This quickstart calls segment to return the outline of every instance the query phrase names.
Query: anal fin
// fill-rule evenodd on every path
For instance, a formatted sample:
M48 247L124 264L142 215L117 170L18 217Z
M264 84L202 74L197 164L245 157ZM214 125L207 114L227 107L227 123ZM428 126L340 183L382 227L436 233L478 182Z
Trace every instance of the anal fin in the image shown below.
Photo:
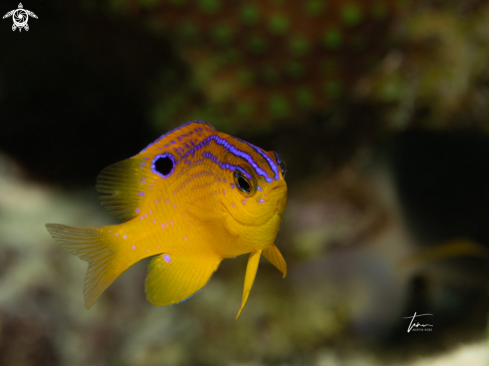
M152 259L149 265L149 269L145 285L145 290L148 301L157 306L174 304L186 300L204 287L217 268L222 259L218 257L190 257L162 254Z

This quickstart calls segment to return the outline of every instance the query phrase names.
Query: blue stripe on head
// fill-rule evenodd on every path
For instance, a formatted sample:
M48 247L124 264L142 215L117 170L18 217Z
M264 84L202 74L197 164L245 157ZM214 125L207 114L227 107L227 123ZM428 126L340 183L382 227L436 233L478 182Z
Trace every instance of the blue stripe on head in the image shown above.
M275 162L270 158L268 154L261 149L252 144L240 139L237 140L241 141L249 146L263 157L267 162L271 169L275 174L275 180L279 180L279 175L278 168Z
M258 165L249 154L237 148L226 140L214 135L208 138L213 140L234 155L240 157L246 161L250 164L257 174L263 176L267 182L271 183L274 179L269 178L266 172L261 168ZM237 139L240 141L242 140Z
M215 134L208 136L197 145L192 141L193 135L197 136L201 136L207 132L217 132L212 125L202 121L190 121L168 132L142 150L141 154L153 145L158 143L163 139L173 134L177 136L172 136L173 140L168 143L164 148L169 148L177 139L180 143L183 142L183 138L189 138L190 145L185 142L186 151L181 147L175 147L173 149L179 160L183 161L190 156L194 156L195 152L208 145L212 141L223 147L229 152L235 156L244 160L252 167L256 174L264 177L266 181L270 183L274 180L269 177L267 172L259 166L250 154L240 149L226 139L220 137ZM255 152L262 156L269 166L274 175L276 180L280 179L278 171L278 167L274 161L261 149L245 141L235 138L239 141L247 145ZM251 178L248 173L243 169L228 163L221 163L217 157L206 151L203 156L218 164L221 168L233 171L239 169L246 177ZM203 126L197 127L183 134L178 135L177 132L193 123L197 123ZM176 158L172 156L174 165L178 163ZM152 170L154 171L154 160L152 166ZM197 138L194 142L198 142ZM158 155L161 157L164 155Z
M281 163L281 161L278 155L275 151L272 151L276 159L278 165L282 164Z
M202 156L219 165L220 168L228 170L232 172L236 170L238 170L244 174L247 178L251 180L252 179L249 173L244 169L238 166L232 164L220 162L218 158L216 156L209 152L203 152Z
M237 165L236 170L238 170L239 171L249 179L251 180L252 178L248 172L244 169L238 166Z
M211 135L200 143L193 149L188 151L182 158L183 160L196 151L208 145L212 141L224 147L228 151L235 156L243 159L251 165L257 175L260 175L264 177L266 181L270 183L274 179L269 178L266 172L258 166L258 165L249 154L239 149L230 143L226 140L215 135ZM209 152L204 152L202 156L209 159L214 162L218 164L221 168L233 171L239 167L228 163L221 163L218 158ZM249 178L251 178L247 172L246 172L241 168L239 169Z

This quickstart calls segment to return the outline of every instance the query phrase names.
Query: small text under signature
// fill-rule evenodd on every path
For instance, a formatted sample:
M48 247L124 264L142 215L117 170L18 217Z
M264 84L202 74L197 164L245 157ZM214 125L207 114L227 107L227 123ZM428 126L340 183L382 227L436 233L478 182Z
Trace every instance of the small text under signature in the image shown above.
M427 314L416 314L416 311L413 316L405 317L403 318L406 319L411 319L411 321L407 330L408 334L414 327L415 329L413 330L418 330L419 327L424 328L428 327L432 327L434 325L428 324L422 324L418 322L415 322L415 318L417 317L426 316L433 316L433 314L425 313ZM424 329L422 330L426 330L428 329Z

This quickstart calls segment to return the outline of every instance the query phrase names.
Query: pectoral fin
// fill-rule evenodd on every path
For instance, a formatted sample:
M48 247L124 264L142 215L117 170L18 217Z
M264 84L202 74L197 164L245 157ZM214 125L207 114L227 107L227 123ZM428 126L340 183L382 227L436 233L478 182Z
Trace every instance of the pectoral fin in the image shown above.
M286 276L287 272L287 268L286 263L282 255L278 249L275 245L271 245L273 246L267 248L263 250L263 253L264 257L278 269L282 272L284 278Z
M247 300L255 278L259 262L260 256L262 251L258 249L258 251L251 253L248 261L244 284L243 294L241 307L238 313L236 318L238 318Z

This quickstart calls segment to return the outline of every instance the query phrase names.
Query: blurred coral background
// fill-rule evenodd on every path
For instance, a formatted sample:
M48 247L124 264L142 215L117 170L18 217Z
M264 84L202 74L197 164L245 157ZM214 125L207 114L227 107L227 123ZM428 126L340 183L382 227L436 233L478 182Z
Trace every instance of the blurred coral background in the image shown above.
M39 19L29 18L29 31L12 31L12 18L0 21L0 365L18 366L65 365L231 365L242 366L281 365L354 366L387 365L488 365L489 260L489 1L477 0L261 0L239 1L209 0L78 0L67 2L51 0L22 2ZM238 320L234 319L240 304L246 256L225 260L204 290L188 301L170 307L155 307L146 301L143 288L148 260L136 264L115 281L90 311L84 309L83 286L87 264L63 251L51 238L43 225L49 222L81 226L100 226L116 223L97 201L95 177L106 166L134 155L165 132L193 119L205 120L221 130L278 153L286 164L289 201L276 242L288 263L289 275L284 279L266 260L261 264L246 307ZM406 332L413 313L431 313L430 321L432 332ZM17 1L4 0L0 5L2 15L18 7Z

